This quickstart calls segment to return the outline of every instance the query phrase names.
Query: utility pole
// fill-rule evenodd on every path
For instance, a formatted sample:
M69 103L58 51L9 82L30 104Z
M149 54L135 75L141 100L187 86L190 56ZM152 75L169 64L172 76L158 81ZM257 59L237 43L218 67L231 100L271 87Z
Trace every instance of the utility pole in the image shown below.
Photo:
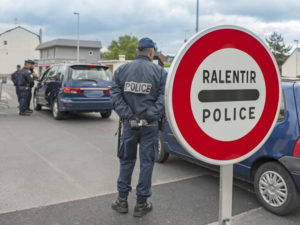
M298 75L298 44L299 40L294 40L295 43L296 41L296 78Z
M76 12L74 12L74 15L77 15L77 63L79 63L79 25L80 13Z
M196 33L198 33L199 29L199 0L197 0L196 9Z

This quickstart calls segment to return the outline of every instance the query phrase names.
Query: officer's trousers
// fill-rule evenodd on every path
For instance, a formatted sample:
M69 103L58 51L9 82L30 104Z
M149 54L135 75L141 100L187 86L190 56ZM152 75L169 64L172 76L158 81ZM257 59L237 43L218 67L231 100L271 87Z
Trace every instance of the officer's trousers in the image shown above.
M18 101L18 103L20 103L20 99L19 88L18 86L14 87L16 88L16 93Z
M28 96L28 89L30 88L23 86L18 86L19 94L20 103L19 104L19 111L21 112L25 112L26 108L27 110L28 102L27 104Z
M30 109L30 105L32 97L32 88L29 88L28 90L27 103L27 109Z
M152 194L151 189L153 167L157 157L158 151L158 127L157 122L147 127L143 127L137 131L131 130L129 123L126 120L123 124L123 133L121 137L119 150L118 155L120 162L120 172L118 180L118 186L119 196L123 198L127 197L132 188L131 185L131 179L133 171L135 166L137 154L137 147L139 143L140 172L138 184L136 189L137 201L141 203L145 201Z

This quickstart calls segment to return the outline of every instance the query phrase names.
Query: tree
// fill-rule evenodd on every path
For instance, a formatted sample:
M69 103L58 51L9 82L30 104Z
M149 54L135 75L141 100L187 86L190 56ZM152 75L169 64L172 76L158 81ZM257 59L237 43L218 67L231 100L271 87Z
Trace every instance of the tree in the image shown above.
M101 58L104 59L118 59L119 55L125 55L126 57L126 59L131 60L135 58L136 54L136 47L138 42L138 38L134 36L126 35L118 37L118 41L114 40L111 43L108 47L108 51L106 52L101 52Z
M292 47L290 46L285 45L282 35L275 32L274 32L268 37L270 38L266 38L266 41L271 49L272 52L276 60L280 70L280 74L282 65L289 55L289 53Z

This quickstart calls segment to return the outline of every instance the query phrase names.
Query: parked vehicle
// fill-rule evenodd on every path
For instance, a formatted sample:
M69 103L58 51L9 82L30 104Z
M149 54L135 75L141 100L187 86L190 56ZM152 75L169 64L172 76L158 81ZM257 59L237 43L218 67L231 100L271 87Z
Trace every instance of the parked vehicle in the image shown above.
M273 132L267 141L259 151L245 161L238 163L234 165L234 173L235 177L243 179L253 183L255 192L260 203L271 212L280 215L286 215L299 207L300 201L300 80L294 80L284 79L282 83L283 94L278 121ZM200 165L214 169L218 169L218 167L207 164L196 159L181 147L173 135L168 123L167 122L165 128L160 137L159 148L158 162L165 162L170 153L196 163Z
M34 109L38 111L42 109L42 106L46 106L51 108L54 119L59 120L64 118L64 112L99 112L103 118L109 118L112 111L112 103L110 97L110 90L112 83L112 75L108 68L101 65L79 64L56 64L47 69L42 76L34 90L33 101Z

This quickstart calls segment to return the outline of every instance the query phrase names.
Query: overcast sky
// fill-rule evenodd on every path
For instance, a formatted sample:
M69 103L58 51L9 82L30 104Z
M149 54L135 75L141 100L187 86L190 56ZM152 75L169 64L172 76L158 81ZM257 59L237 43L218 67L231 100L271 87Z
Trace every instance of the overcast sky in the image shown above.
M157 42L159 49L166 53L175 54L183 43L184 39L192 36L195 32L196 8L196 0L70 0L41 0L37 1L19 0L0 0L1 4L0 9L0 33L15 26L15 20L17 17L17 24L25 27L37 33L41 27L44 35L44 41L50 40L56 38L76 38L76 29L77 21L73 11L80 12L80 35L82 39L93 40L101 40L104 46L108 46L113 39L117 39L119 35L129 34L137 36L138 38L149 36ZM199 0L200 4L199 10L200 14L199 21L199 28L200 30L213 26L225 24L232 24L242 26L248 28L263 38L269 35L274 31L281 33L287 43L292 44L294 39L300 39L300 0Z

